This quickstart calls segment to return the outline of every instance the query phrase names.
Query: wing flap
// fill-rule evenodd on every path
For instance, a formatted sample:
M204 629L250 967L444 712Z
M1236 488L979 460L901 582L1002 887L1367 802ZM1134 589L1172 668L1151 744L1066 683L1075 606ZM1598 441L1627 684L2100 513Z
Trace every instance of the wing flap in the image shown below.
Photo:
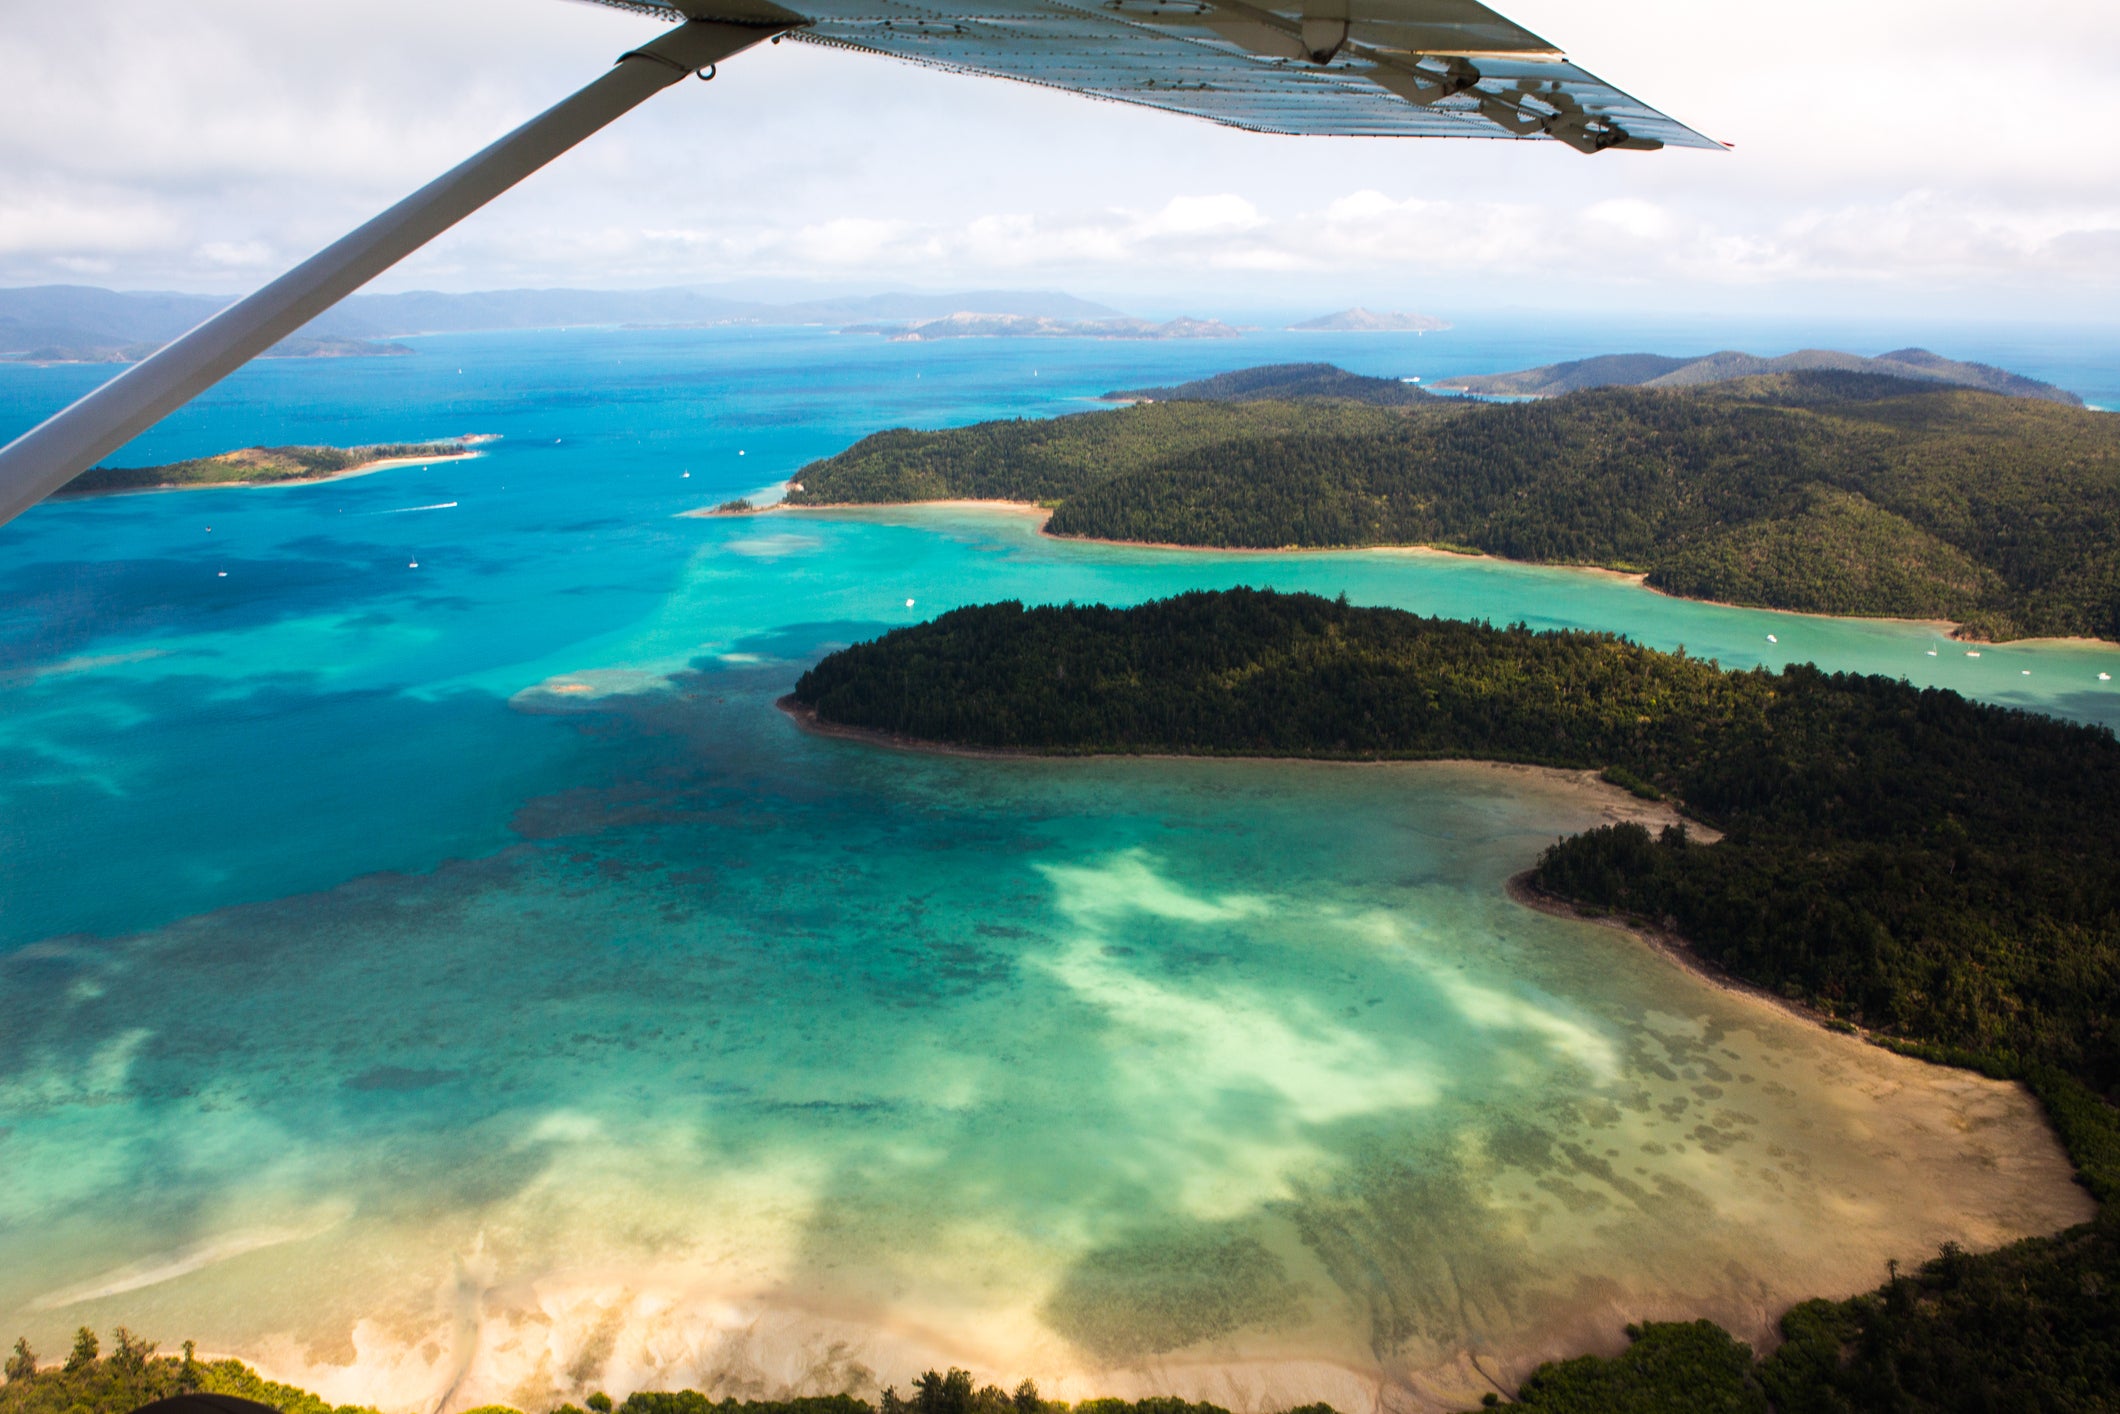
M792 34L803 41L875 53L947 70L1040 84L1106 100L1147 106L1253 131L1293 135L1448 137L1560 141L1581 151L1678 146L1719 150L1721 146L1567 61L1552 45L1474 0L1303 0L1301 7L1264 0L976 0L922 4L899 0L788 0L805 21ZM763 0L603 0L628 7L727 19Z

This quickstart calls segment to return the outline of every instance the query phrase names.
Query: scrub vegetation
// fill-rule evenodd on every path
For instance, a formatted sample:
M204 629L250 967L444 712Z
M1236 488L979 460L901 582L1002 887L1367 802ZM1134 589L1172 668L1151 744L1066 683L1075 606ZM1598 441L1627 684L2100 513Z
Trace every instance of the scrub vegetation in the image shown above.
M319 446L250 447L208 457L143 468L95 467L80 474L58 494L65 497L162 488L269 484L327 479L383 461L419 458L444 459L466 456L470 449L461 441L433 443L387 444L350 448Z
M1435 545L1529 562L1592 565L1645 574L1650 586L1683 596L1809 612L1952 619L1984 638L2081 635L2120 639L2120 418L2078 407L1865 373L1810 370L1673 390L1605 387L1512 406L1422 397L1398 408L1280 392L1287 401L1170 401L1041 421L996 422L942 432L886 431L801 471L790 505L999 498L1052 505L1051 534L1152 543L1245 548Z
M1534 887L1592 913L1619 913L1680 933L1705 960L1914 1055L2025 1081L2044 1102L2084 1184L2107 1205L2094 1223L1977 1257L1954 1251L1864 1297L1796 1306L1783 1321L1788 1341L1764 1364L1694 1327L1649 1327L1627 1356L1552 1366L1524 1386L1526 1405L1558 1410L1763 1409L1797 1410L2108 1409L2120 1385L2120 1125L2105 1097L2120 1089L2120 745L2111 733L1878 677L1823 673L1809 665L1741 672L1597 633L1498 628L1242 588L1188 594L1127 609L1006 603L966 608L831 655L802 677L793 698L827 722L942 743L1053 753L1138 752L1350 758L1481 758L1600 770L1627 789L1665 794L1724 837L1702 845L1680 827L1605 826L1555 843L1529 875Z
M157 1355L157 1345L120 1326L113 1331L107 1354L96 1331L81 1326L63 1362L42 1364L26 1340L18 1339L5 1364L6 1384L0 1387L0 1414L124 1414L150 1402L189 1392L230 1395L270 1406L287 1414L378 1414L363 1406L335 1406L308 1391L264 1379L243 1363L230 1359L198 1360L192 1342L185 1342L181 1356Z
M1052 419L1012 419L941 432L895 429L874 434L840 455L805 466L794 479L803 489L787 492L788 505L873 504L961 498L1059 504L1089 487L1116 476L1152 475L1166 463L1231 447L1274 442L1293 436L1322 436L1363 441L1388 437L1401 429L1404 413L1345 400L1281 401L1164 401Z
M236 1360L196 1361L189 1341L182 1357L157 1357L155 1344L142 1341L121 1327L113 1333L114 1350L99 1358L97 1333L83 1326L65 1363L41 1367L26 1341L19 1340L5 1366L6 1384L0 1387L0 1414L128 1414L143 1404L186 1392L232 1395L272 1407L286 1414L378 1414L366 1406L334 1406L307 1391L265 1380ZM562 1403L529 1414L1231 1414L1221 1406L1166 1397L1132 1401L1104 1398L1070 1403L1043 1399L1029 1379L1009 1391L994 1385L978 1386L969 1372L953 1367L945 1373L931 1370L915 1378L907 1395L888 1387L874 1403L845 1394L766 1400L715 1399L695 1390L636 1392L617 1403L603 1393L588 1394L581 1405ZM495 1404L468 1410L464 1414L527 1414L511 1406ZM1287 1410L1284 1414L1337 1414L1321 1402Z
M1220 374L1178 385L1117 391L1105 394L1104 401L1182 401L1233 402L1271 400L1334 399L1388 406L1404 406L1435 401L1434 395L1399 379L1355 375L1328 363L1299 363L1262 366Z

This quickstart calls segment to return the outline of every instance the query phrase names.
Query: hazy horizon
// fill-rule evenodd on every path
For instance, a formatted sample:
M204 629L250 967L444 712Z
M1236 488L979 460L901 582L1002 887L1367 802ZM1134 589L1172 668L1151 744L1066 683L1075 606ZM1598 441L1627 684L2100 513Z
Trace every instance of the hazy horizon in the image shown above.
M726 285L1058 288L1144 312L1203 305L1321 311L1358 303L1437 311L1501 303L1578 312L1958 318L2042 324L2109 318L2120 303L2120 166L2099 120L2119 102L2120 14L2045 0L2028 5L1883 3L1856 11L1803 0L1766 15L1710 13L1669 0L1589 11L1547 0L1500 7L1602 76L1735 150L1579 155L1555 143L1273 138L1020 84L966 78L797 43L760 50L649 104L376 283L378 291ZM597 74L657 22L602 7L499 0L274 6L259 0L204 0L179 14L87 0L62 10L33 6L0 36L0 63L20 79L0 96L0 161L14 192L0 223L0 282L219 292L250 289ZM2071 96L2073 124L2031 99L1983 103L1974 122L1948 106L1992 67L1997 26L2007 17L2011 67Z

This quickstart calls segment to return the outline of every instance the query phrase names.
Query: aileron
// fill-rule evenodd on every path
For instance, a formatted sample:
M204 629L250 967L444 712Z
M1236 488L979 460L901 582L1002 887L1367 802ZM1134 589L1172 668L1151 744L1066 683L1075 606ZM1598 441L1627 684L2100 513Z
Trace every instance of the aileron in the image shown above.
M1570 63L1557 47L1474 0L1036 0L985 0L962 7L888 0L804 0L799 15L762 0L667 0L667 9L700 18L761 20L760 9L788 17L797 40L886 55L942 69L1025 81L1113 101L1143 105L1249 130L1294 135L1451 137L1557 141L1583 152L1680 146L1719 149L1717 144ZM654 8L658 0L602 0L632 9Z

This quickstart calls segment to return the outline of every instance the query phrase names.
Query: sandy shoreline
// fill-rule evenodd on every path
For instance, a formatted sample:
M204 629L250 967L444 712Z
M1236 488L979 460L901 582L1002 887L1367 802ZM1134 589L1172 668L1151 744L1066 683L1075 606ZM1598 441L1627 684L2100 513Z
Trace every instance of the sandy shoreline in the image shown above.
M1998 646L2075 646L2111 649L2120 648L2120 643L2083 636L2032 637L1997 641L1962 635L1963 624L1951 620L1873 615L1842 615L1702 598L1672 593L1647 584L1647 573L1591 564L1570 564L1517 560L1482 552L1469 552L1432 545L1385 544L1350 546L1231 547L1052 534L1044 525L1054 513L1052 507L1016 501L956 498L944 500L872 503L823 503L794 506L778 503L748 512L725 512L721 514L805 513L815 511L879 511L911 508L970 509L1038 517L1040 534L1065 543L1164 551L1243 556L1270 556L1381 553L1445 556L1539 569L1578 572L1627 581L1651 593L1685 602L1811 619L1928 627L1957 642ZM705 508L683 513L689 516L711 516L718 512Z
M1603 824L1636 823L1654 831L1678 823L1702 844L1722 839L1720 830L1685 817L1667 801L1645 801L1606 781L1593 769L1569 769L1475 758L1337 758L1290 756L1216 755L1205 753L1050 753L1025 750L955 746L894 733L824 721L809 707L786 695L774 705L806 732L896 750L978 759L1097 760L1121 759L1279 762L1321 766L1433 765L1466 768L1536 780L1568 791L1596 806ZM1582 912L1574 903L1536 888L1528 868L1511 876L1504 885L1507 896L1520 906L1552 916L1613 929L1633 937L1660 958L1719 991L1763 1005L1836 1033L1868 1036L1811 1007L1738 978L1696 952L1684 938L1643 919Z
M1767 1131L1747 1157L1787 1179L1734 1192L1714 1185L1741 1170L1702 1140L1691 1159L1628 1158L1712 1195L1730 1224L1657 1245L1672 1221L1652 1193L1581 1218L1562 1206L1528 1229L1497 1228L1502 1245L1425 1228L1419 1203L1372 1210L1394 1225L1356 1231L1420 1249L1392 1271L1445 1274L1408 1288L1436 1321L1383 1352L1296 1230L1257 1226L1302 1293L1286 1323L1252 1322L1147 1356L1097 1357L1050 1320L1048 1295L1071 1247L1019 1231L1012 1212L989 1213L958 1231L864 1227L831 1173L669 1144L660 1112L606 1128L571 1112L542 1120L537 1181L464 1210L378 1223L355 1206L246 1217L254 1225L76 1278L54 1296L80 1299L181 1272L201 1303L326 1269L377 1282L374 1298L263 1320L258 1332L159 1325L337 1403L371 1404L395 1414L455 1414L496 1400L535 1413L592 1390L700 1389L713 1399L903 1391L915 1371L963 1366L983 1382L1034 1378L1047 1398L1177 1396L1258 1414L1324 1399L1345 1414L1444 1414L1512 1390L1542 1361L1621 1350L1627 1321L1713 1319L1757 1346L1772 1346L1777 1317L1798 1299L1847 1296L1883 1281L1886 1258L1917 1262L1951 1239L1975 1250L2079 1221L2090 1198L2075 1186L2035 1103L2018 1087L1908 1059L1791 1018L1789 1007L1718 978L1677 953L1638 958L1623 940L1520 919L1586 968L1640 971L1656 1029L1692 1048L1655 1053L1670 1064L1726 1067L1645 1084L1698 1106L1683 1123ZM1534 851L1545 820L1576 828L1625 819L1654 828L1678 818L1671 803L1640 800L1586 771L1493 762L1166 756L1150 759L1451 771L1467 793L1530 803L1479 816ZM1645 1105L1558 1132L1619 1150L1646 1138L1690 1140ZM991 759L1032 755L950 748L815 722L783 703L798 728L892 748ZM1554 1195L1539 1183L1577 1171L1524 1170L1492 1188L1494 1205L1524 1214ZM1800 1101L1803 1119L1840 1138L1787 1154L1765 1150ZM118 1309L68 1306L29 1332L44 1349L82 1319L106 1326ZM1650 1256L1568 1234L1628 1222ZM1364 1049L1319 1075L1359 1085L1373 1056ZM1483 885L1467 921L1514 912ZM1130 770L1087 756L1077 770L1104 767L1119 790ZM869 1233L891 1261L842 1243ZM830 1264L799 1259L824 1232ZM813 1201L835 1214L828 1229L813 1227ZM1444 965L1434 975L1447 993L1459 969ZM1694 989L1666 963L1713 984ZM1587 1267L1589 1249L1619 1264Z
M878 503L809 503L791 505L783 501L756 507L749 511L719 512L711 507L683 513L692 516L721 514L754 515L773 513L800 514L815 512L880 511L911 507L959 510L977 510L1031 516L1044 520L1051 516L1054 509L1037 503L969 498L953 498L912 502Z
M95 489L73 492L63 489L51 498L72 500L143 494L231 489L253 489L281 486L312 485L348 479L402 466L415 465L423 466L478 458L484 454L468 444L464 451L434 456L381 458L338 471L315 476L185 483L166 483L148 486ZM491 440L490 436L475 440Z
M884 511L908 508L928 508L983 511L1037 518L1041 535L1062 543L1202 554L1249 556L1329 555L1375 553L1436 556L1591 573L1641 583L1645 575L1593 565L1550 564L1511 560L1482 552L1470 552L1429 545L1386 544L1351 546L1234 547L1054 534L1043 527L1055 510L1041 503L965 498L904 502L864 503L808 503L801 505L777 503L747 512L718 512L707 508L683 513L687 515L790 513L849 511Z
M1642 919L1614 914L1585 912L1567 899L1540 890L1532 880L1533 871L1528 869L1511 876L1504 885L1507 896L1520 906L1555 917L1606 927L1628 935L1667 962L1716 990L1784 1013L1837 1033L1867 1038L1867 1033L1839 1022L1802 1003L1736 977L1698 953L1685 938ZM1705 843L1712 832L1688 821L1689 830L1698 831Z
M776 699L774 706L811 734L923 754L994 760L1082 761L1135 760L1174 761L1258 762L1329 767L1366 768L1383 765L1456 767L1530 779L1578 791L1596 804L1605 823L1637 823L1654 830L1681 823L1697 841L1710 844L1722 838L1721 832L1698 821L1684 818L1668 800L1644 800L1602 778L1596 768L1575 769L1470 757L1342 757L1170 752L1108 752L1056 753L1025 749L960 746L879 730L825 721L811 708L789 695Z
M1407 1411L1466 1407L1490 1386L1506 1393L1541 1361L1582 1353L1614 1354L1623 1344L1618 1325L1627 1320L1713 1318L1762 1350L1771 1349L1782 1309L1812 1295L1836 1300L1869 1287L1820 1273L1795 1283L1802 1295L1757 1293L1756 1305L1740 1311L1716 1304L1697 1308L1681 1297L1637 1291L1604 1313L1594 1301L1564 1330L1547 1330L1521 1347L1464 1351L1413 1373L1400 1369L1378 1386L1378 1372L1292 1352L1283 1360L1261 1352L1231 1362L1225 1352L1177 1353L1152 1371L1076 1371L1064 1382L1069 1398L1093 1392L1127 1395L1176 1392L1253 1410L1273 1407L1264 1390L1284 1399L1357 1399L1355 1407ZM2038 1102L2021 1086L1905 1057L1803 1005L1734 977L1693 951L1685 940L1647 921L1613 915L1591 917L1530 885L1528 869L1506 880L1505 894L1516 905L1568 921L1593 923L1628 935L1666 965L1759 1016L1761 1025L1800 1023L1805 1034L1843 1054L1858 1090L1878 1085L1902 1117L1923 1116L1937 1144L1963 1144L1973 1131L1933 1122L1945 1095L1981 1095L2021 1117L2007 1142L2001 1129L1981 1126L1993 1162L2057 1191L2054 1231L2090 1215L2090 1197L2061 1179L2072 1171ZM1353 769L1389 765L1472 770L1512 779L1548 799L1585 804L1594 824L1633 822L1655 830L1682 819L1671 802L1642 800L1601 779L1598 772L1469 759L1377 760L1140 753L1144 759L1287 764ZM1107 762L1126 753L1075 756L940 744L899 734L823 722L805 706L785 697L775 704L803 731L874 747L972 759ZM1707 843L1721 837L1714 830L1686 820L1686 827ZM1929 1251L1907 1249L1898 1259L1918 1263ZM2005 1230L1987 1245L2011 1240Z

